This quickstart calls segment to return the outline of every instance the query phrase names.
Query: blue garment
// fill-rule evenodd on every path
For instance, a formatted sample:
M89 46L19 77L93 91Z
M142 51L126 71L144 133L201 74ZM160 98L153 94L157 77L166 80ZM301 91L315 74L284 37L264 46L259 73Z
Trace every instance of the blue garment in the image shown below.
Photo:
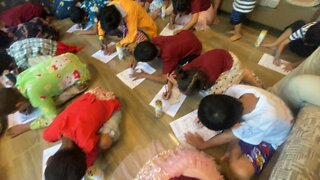
M53 2L52 11L57 19L63 19L69 17L69 11L70 7L74 6L76 3L76 1L74 0L54 0Z
M245 20L246 16L246 13L239 12L233 9L231 13L230 20L230 22L232 25L236 25L241 23Z
M98 21L97 18L98 12L99 14L99 9L100 9L104 7L108 4L108 1L106 0L85 0L81 3L80 8L81 8L85 10L88 15L89 22L94 24L95 23Z

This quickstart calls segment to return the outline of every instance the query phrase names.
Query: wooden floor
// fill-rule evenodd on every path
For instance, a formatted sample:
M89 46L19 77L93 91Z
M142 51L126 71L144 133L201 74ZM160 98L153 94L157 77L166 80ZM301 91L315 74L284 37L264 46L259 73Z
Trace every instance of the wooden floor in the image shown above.
M111 150L106 153L103 167L106 177L112 173L115 168L127 154L144 147L153 140L158 140L167 148L174 147L177 143L169 126L170 122L196 109L201 97L198 95L187 98L174 118L164 115L160 120L156 120L154 110L149 103L163 85L147 80L133 90L130 89L117 78L116 74L127 68L130 64L132 57L127 57L126 61L121 61L116 58L107 64L103 64L90 56L99 49L99 43L96 36L80 36L64 33L72 25L69 19L53 23L58 28L61 33L61 38L64 42L84 47L82 51L78 53L79 57L89 65L92 76L92 80L91 87L101 86L106 89L114 91L121 102L122 106L123 117L121 127L121 137ZM6 136L1 137L0 142L0 180L41 180L42 151L47 148L53 145L44 141L42 137L43 130L38 130L29 132L12 139ZM208 30L195 33L203 43L204 51L216 48L225 48L235 53L239 58L244 66L253 70L262 80L266 86L271 86L283 76L277 73L256 65L263 53L272 53L272 50L261 48L253 48L253 44L257 37L261 29L244 26L243 31L244 37L239 41L232 43L229 40L225 32L231 28L226 17L221 17L221 21L219 25L213 26ZM220 147L206 151L218 159L225 149L225 147ZM283 57L290 61L297 61L296 57L286 51ZM150 64L157 69L156 73L160 73L161 65L158 61ZM159 31L163 28L166 23L161 20L157 20L159 27ZM274 40L274 37L268 36L267 41Z

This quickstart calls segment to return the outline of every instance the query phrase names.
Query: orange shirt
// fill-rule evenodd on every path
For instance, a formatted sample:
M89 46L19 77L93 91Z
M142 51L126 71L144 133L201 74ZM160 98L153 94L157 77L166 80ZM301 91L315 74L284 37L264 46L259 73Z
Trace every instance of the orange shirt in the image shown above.
M125 13L124 20L128 29L128 31L126 35L120 42L121 45L125 45L133 42L136 35L137 35L138 29L139 29L146 33L150 39L156 36L157 36L157 28L156 24L153 20L148 14L137 2L130 0L114 0L108 5L117 5L121 7ZM105 33L101 27L100 21L98 24L98 31L99 39L102 41Z

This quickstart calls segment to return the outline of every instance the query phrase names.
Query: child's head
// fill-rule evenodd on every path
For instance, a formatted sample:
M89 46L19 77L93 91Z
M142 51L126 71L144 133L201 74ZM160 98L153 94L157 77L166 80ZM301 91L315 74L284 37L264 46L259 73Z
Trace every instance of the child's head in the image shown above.
M12 42L12 40L8 35L7 33L1 30L0 31L0 49L5 49L9 48Z
M243 106L241 102L237 99L230 96L224 95L209 95L205 97L201 100L201 101L198 108L198 117L201 123L208 128L215 131L224 130L228 129L232 127L241 119L243 111Z
M307 45L318 46L320 45L320 22L317 22L317 23L310 27L306 33L305 36L304 43L309 44Z
M72 22L77 24L81 24L84 23L84 22L86 18L86 12L82 9L80 7L72 6L74 7L70 7L69 11L69 15Z
M86 158L85 154L79 147L75 146L72 148L67 148L61 149L48 159L47 166L45 170L45 179L48 180L56 180L60 179L67 180L81 180L82 178L85 174L87 168L86 163Z
M9 55L8 55L6 51L2 50L0 50L0 75L2 74L4 70L14 70L16 66L15 67L15 62L13 58Z
M0 116L7 115L13 113L17 111L22 111L26 113L28 113L24 111L29 111L30 104L26 98L15 88L0 88Z
M157 47L150 41L144 41L142 42L141 42L135 47L134 52L134 56L137 61L146 62L152 61L153 60L157 57L159 53Z
M191 0L174 0L172 1L174 12L177 13L183 13L189 11L191 7Z
M100 9L98 18L100 21L102 29L108 34L109 33L114 30L116 30L120 24L122 18L121 14L118 10L114 5L110 5L112 6L107 6L101 9Z
M183 93L187 95L192 95L199 91L204 89L206 85L207 79L205 75L200 71L193 69L185 71L180 67L178 67L175 73L176 73L176 78L179 90Z

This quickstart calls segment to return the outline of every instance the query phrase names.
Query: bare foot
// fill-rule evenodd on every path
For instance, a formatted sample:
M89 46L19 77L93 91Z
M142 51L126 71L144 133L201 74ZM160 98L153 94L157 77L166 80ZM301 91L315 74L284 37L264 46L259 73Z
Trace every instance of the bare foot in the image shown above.
M272 43L263 43L262 42L261 47L271 48L274 48L276 46Z
M231 153L227 152L220 158L220 163L222 163L229 159L230 154Z
M240 34L236 34L234 35L229 38L231 42L232 41L233 42L238 40L243 36Z
M230 35L234 35L235 34L235 30L231 30L226 33L226 34Z

